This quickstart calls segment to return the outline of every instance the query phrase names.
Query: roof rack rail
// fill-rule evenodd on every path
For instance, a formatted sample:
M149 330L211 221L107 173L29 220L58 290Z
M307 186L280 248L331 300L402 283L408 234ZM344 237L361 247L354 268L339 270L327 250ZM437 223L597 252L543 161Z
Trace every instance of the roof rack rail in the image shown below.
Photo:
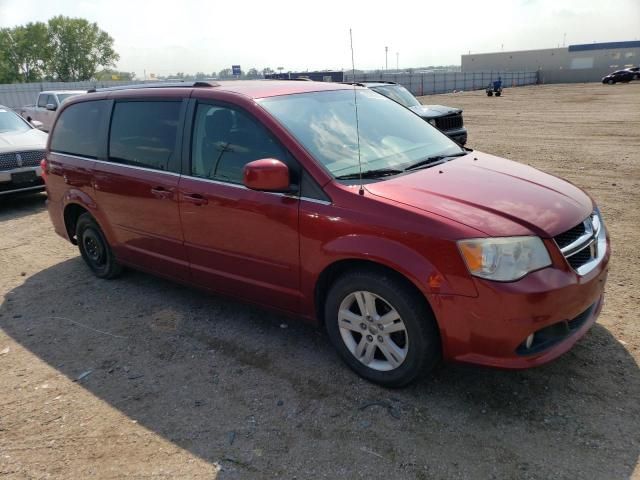
M315 81L307 77L296 77L294 78L268 78L265 80L285 81Z
M86 91L87 93L115 91L122 90L149 88L207 88L220 86L221 85L215 82L199 81L193 82L158 82L137 84L123 85L111 87L99 88L92 88Z
M381 80L364 80L366 81L362 81L362 83L378 83L385 84L396 85L397 83L397 82Z

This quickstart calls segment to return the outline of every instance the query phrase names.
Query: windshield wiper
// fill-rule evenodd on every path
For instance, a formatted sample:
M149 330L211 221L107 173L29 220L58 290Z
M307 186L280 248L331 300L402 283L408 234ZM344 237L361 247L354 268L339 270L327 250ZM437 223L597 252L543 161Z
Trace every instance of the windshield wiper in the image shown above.
M468 152L458 152L458 153L447 155L442 155L432 156L417 162L405 168L404 171L407 171L422 167L433 166L442 163L446 161L450 158L464 156L468 154Z
M357 179L361 178L366 179L378 178L403 173L403 170L392 169L388 168L384 168L380 169L376 169L363 171L362 173L357 172L343 175L335 177L340 180L346 180Z

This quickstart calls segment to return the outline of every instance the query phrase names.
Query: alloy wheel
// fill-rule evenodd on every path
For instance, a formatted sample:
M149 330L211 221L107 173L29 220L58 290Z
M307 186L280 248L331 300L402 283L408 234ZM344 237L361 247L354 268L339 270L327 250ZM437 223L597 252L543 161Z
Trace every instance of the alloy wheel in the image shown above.
M398 368L404 361L408 353L409 341L406 326L398 312L388 301L376 294L366 291L356 291L346 296L340 305L338 313L338 325L341 337L346 347L353 356L366 366L376 371L389 371Z

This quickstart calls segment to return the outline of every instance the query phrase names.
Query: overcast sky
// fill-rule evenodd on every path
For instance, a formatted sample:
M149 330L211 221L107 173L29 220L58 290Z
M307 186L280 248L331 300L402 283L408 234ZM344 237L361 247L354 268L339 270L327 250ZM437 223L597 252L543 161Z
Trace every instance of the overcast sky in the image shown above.
M365 69L383 68L385 61L385 46L389 47L388 68L395 68L398 51L400 68L460 63L461 53L544 48L562 45L565 32L567 44L640 39L640 0L438 0L368 2L283 0L198 0L147 1L137 0L0 0L0 27L13 26L33 21L45 21L55 15L82 17L96 22L115 39L115 49L121 56L117 69L135 72L141 78L144 72L164 75L182 71L211 73L238 63L244 68L282 67L286 70L350 68L349 28L353 28L356 68Z

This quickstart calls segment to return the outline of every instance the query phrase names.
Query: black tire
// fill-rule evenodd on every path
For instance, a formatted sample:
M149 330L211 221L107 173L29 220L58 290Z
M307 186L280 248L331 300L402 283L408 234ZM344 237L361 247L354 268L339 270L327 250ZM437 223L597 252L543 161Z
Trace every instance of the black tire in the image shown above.
M116 277L122 273L123 268L117 261L102 231L92 216L88 213L83 213L78 219L76 225L76 236L79 249L82 256L85 262L97 277L105 279L111 279Z
M372 269L347 273L334 282L328 293L325 305L325 324L331 341L344 361L358 374L368 380L386 387L395 388L405 386L420 376L432 370L441 359L441 344L439 331L434 317L423 296L402 280L383 270ZM406 329L401 335L406 335L406 356L400 365L390 370L382 371L370 367L361 362L348 348L340 332L338 314L342 302L355 292L369 292L380 297L376 302L383 301L397 311ZM374 349L378 358L383 358L382 351Z
M610 85L617 83L612 79L610 79L606 82Z
M498 97L500 97L501 96L501 92L497 92L494 94Z
M485 92L488 94L486 95L490 97L493 96L493 93L494 92L490 91Z

